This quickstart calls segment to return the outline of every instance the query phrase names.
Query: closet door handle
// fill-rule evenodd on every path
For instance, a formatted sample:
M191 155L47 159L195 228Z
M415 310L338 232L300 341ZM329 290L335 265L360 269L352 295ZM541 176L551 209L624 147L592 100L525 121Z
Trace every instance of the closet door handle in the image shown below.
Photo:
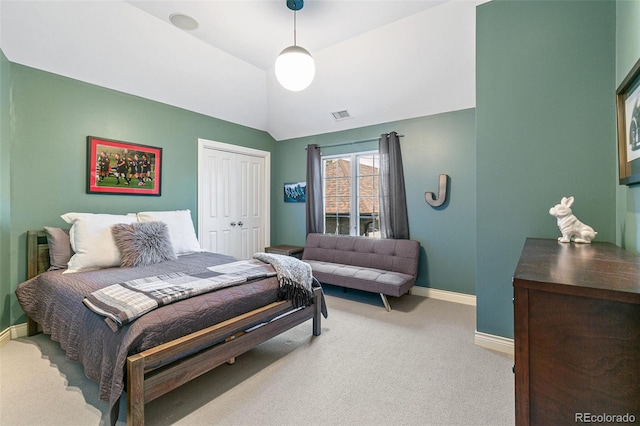
M239 221L238 224L238 226L242 227L243 226L243 222L241 221Z
M237 226L236 225L236 222L232 222L229 224L233 227Z

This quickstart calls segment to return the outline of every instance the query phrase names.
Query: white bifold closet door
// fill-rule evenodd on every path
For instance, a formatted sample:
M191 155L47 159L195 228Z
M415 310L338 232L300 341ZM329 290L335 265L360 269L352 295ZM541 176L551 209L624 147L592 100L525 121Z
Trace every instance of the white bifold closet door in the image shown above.
M265 195L264 190L265 162L264 158L237 153L205 148L200 159L200 181L203 186L200 190L200 226L204 229L200 230L201 245L205 250L230 255L240 259L247 259L252 257L254 253L265 250L264 234L265 220L264 215Z

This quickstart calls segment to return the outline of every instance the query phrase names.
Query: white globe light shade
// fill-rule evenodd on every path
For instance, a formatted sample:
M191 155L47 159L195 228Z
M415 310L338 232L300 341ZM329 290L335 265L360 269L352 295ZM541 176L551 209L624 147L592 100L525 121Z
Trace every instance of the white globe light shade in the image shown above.
M283 87L291 91L299 91L303 90L309 86L313 79L315 74L315 66L314 59L306 49L298 46L289 46L282 51L276 60L275 67L275 73L278 81Z

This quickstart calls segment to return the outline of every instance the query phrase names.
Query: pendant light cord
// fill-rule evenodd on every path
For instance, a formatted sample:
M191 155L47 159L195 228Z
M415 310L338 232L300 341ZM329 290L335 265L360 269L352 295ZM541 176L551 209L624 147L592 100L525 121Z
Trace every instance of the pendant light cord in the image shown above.
M296 10L294 10L294 33L293 31L294 37L294 46L298 45L297 44L296 29Z

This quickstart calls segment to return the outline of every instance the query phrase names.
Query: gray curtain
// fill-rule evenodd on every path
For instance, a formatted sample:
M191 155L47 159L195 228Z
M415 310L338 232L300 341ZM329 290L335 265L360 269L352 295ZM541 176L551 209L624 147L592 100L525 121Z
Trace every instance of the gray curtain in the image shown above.
M380 205L380 228L382 238L405 239L409 239L409 228L402 160L399 138L396 132L392 132L389 134L382 134L379 140L380 172L379 181Z
M315 144L309 144L307 148L306 201L306 233L324 233L323 201L322 186L322 176L321 153L320 148Z

